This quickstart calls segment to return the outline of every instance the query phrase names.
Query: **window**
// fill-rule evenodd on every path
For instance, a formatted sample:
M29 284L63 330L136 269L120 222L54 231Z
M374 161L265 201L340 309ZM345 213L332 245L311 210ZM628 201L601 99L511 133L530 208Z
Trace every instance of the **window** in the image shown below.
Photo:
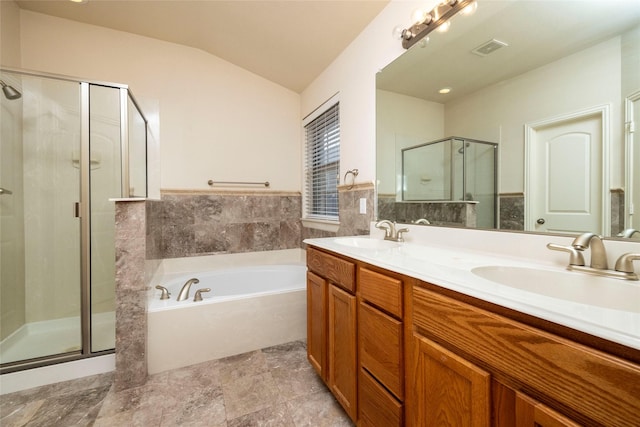
M304 217L308 219L338 221L338 192L340 145L339 103L335 103L315 117L304 125L306 146L305 151L305 162Z

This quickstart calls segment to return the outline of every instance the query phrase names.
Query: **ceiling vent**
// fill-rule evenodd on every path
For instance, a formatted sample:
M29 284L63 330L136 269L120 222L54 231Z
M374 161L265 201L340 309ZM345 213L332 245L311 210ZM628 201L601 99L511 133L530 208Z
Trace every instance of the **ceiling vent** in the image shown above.
M504 42L500 41L496 39L492 39L482 44L471 51L473 53L480 56L484 57L494 52L503 47L509 46Z

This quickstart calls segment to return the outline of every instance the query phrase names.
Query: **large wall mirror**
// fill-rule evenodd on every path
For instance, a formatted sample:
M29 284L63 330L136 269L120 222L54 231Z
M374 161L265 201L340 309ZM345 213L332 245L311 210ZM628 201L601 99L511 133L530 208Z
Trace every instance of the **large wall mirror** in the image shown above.
M477 9L472 16L455 16L447 33L432 32L427 39L416 44L377 74L377 217L400 222L565 234L591 231L613 238L630 229L640 230L640 8L635 0L573 1L479 0ZM451 191L456 181L464 181L464 191ZM486 184L489 178L495 179L495 185ZM631 238L640 239L640 231Z

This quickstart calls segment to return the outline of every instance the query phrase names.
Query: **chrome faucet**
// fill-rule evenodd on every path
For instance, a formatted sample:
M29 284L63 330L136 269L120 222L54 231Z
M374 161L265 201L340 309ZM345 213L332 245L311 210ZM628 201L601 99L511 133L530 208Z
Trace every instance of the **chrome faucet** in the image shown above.
M403 242L404 240L402 234L407 232L410 230L407 228L396 229L397 224L388 220L381 220L375 224L375 228L381 229L385 231L385 235L384 239L397 242Z
M189 293L191 285L199 283L199 279L195 278L191 278L184 284L177 298L177 301L181 301L186 300L189 298Z
M571 246L577 250L583 251L589 248L591 249L591 255L590 266L591 268L604 270L608 269L608 265L606 251L603 243L601 237L593 233L583 233L574 239Z

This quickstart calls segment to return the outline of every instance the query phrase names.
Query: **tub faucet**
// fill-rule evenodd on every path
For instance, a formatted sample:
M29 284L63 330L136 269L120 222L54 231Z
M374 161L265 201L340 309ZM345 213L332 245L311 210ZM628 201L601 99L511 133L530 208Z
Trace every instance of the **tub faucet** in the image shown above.
M212 290L209 288L201 288L196 291L193 301L196 302L201 301L203 300L202 295L202 293L206 292L210 292Z
M590 267L594 269L607 270L608 266L606 252L605 248L600 236L593 233L583 233L574 239L571 245L574 248L580 251L590 248L591 250L591 254Z
M160 299L163 300L169 299L171 294L170 293L166 287L160 285L156 285L156 287L154 288L161 290L161 295Z
M177 298L177 301L181 301L186 300L189 298L189 293L191 285L199 283L199 279L195 278L191 278L184 284Z

